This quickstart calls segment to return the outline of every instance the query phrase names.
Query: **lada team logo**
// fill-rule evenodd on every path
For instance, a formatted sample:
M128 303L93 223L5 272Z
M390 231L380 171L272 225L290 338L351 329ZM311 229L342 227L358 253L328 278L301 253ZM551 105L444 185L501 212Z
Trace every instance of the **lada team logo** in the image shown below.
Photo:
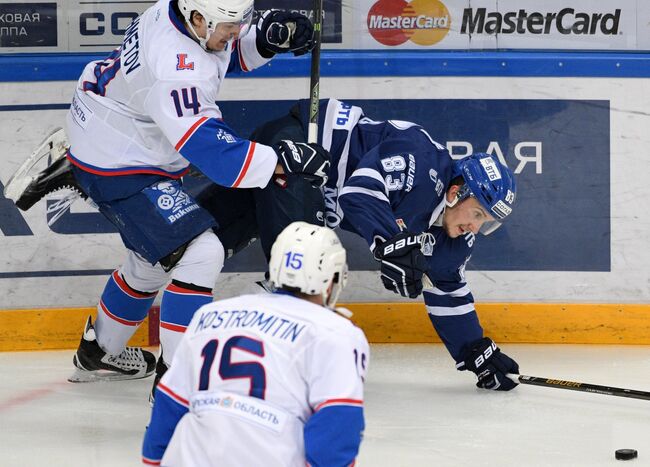
M409 40L416 44L425 46L432 45L440 41L448 34L451 24L451 17L445 5L440 0L414 0L410 2L403 0L379 0L369 10L367 20L368 29L373 38L384 45L393 46L402 44Z

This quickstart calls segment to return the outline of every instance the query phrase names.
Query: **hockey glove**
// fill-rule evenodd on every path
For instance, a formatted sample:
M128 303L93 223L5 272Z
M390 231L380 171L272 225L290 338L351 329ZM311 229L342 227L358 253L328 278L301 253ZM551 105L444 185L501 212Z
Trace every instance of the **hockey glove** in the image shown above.
M308 180L314 188L322 187L328 181L328 174L331 162L331 154L321 146L317 144L312 144L282 140L274 145L273 147L277 154L279 163L282 165L285 174L292 174L300 176Z
M463 358L455 367L460 371L469 370L475 373L478 377L478 381L475 385L480 388L501 391L508 391L516 387L518 383L507 377L508 373L519 374L519 369L518 365L514 360L502 353L497 345L489 337L485 337L470 344L463 353Z
M381 262L381 279L385 288L399 294L404 297L415 298L422 292L423 287L422 278L427 268L426 259L421 251L420 240L420 235L405 232L401 232L387 241L377 246L374 252L375 258Z
M310 51L314 47L315 43L313 40L313 26L310 20L305 16L299 13L279 10L267 10L259 19L257 25L257 48L261 51L267 51L271 53L280 53L293 52L294 56L302 55Z

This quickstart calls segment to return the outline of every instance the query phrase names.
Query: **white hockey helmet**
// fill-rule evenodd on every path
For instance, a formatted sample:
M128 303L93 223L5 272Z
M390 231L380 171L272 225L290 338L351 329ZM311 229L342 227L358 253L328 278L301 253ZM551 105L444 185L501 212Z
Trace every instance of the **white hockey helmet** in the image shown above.
M269 265L270 280L275 287L311 295L321 295L324 306L333 308L343 287L347 280L346 252L337 236L331 229L314 225L304 222L293 222L282 231L278 236L272 247ZM329 286L332 285L332 291L328 294Z
M250 29L254 11L254 0L177 0L179 9L184 17L188 26L198 38L201 46L207 51L206 45L208 40L217 27L218 23L234 23L239 25L239 37L243 37ZM192 11L198 11L204 18L207 24L207 33L205 38L198 37L192 25L191 17Z

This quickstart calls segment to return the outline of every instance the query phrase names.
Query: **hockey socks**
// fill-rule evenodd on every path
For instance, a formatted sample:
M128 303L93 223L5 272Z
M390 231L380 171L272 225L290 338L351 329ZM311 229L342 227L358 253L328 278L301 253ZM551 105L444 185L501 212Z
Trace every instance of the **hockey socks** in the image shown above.
M107 283L100 299L95 327L98 344L109 354L120 354L124 349L128 341L146 317L158 292L144 292L133 289L126 283L120 273L116 270L112 274Z
M182 282L177 280L172 280L163 293L160 312L160 338L161 346L164 350L164 361L168 366L172 363L173 356L180 341L195 312L202 306L213 301L212 293L212 289Z

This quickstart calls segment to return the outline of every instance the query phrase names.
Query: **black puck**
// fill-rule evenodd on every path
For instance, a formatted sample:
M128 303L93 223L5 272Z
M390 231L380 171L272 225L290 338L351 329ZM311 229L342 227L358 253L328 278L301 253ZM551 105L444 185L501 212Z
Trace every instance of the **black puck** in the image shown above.
M633 449L619 449L615 451L615 458L619 460L630 460L636 458L637 458L638 454L637 450Z

